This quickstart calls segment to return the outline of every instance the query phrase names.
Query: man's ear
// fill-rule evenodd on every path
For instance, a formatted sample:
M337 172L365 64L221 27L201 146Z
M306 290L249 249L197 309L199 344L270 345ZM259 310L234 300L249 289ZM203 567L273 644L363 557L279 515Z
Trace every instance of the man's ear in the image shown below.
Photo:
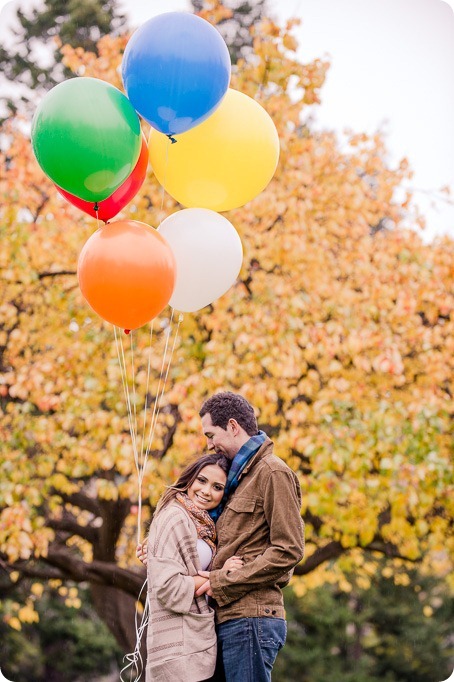
M232 418L230 418L228 424L230 427L234 436L238 435L240 432L240 426L236 420Z

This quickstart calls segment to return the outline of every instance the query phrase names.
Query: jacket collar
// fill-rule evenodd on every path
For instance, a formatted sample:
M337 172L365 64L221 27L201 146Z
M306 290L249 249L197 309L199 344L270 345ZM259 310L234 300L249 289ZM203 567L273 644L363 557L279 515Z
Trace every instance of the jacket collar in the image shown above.
M259 449L251 458L241 473L239 477L240 479L247 474L250 469L261 459L272 451L273 446L273 442L268 436Z

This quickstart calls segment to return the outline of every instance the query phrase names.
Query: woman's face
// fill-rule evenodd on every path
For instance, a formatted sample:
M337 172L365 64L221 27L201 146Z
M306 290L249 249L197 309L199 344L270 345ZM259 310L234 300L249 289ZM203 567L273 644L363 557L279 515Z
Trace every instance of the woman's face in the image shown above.
M188 489L187 494L191 501L201 510L210 510L215 508L220 502L223 496L227 478L225 473L220 466L215 464L203 467L199 472L196 478Z

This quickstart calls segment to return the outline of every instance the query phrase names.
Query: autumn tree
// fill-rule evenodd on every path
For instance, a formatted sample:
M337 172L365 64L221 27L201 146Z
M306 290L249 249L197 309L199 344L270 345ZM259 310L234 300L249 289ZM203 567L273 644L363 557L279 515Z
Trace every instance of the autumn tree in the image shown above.
M232 64L236 64L240 58L246 59L253 51L253 30L265 16L269 16L269 8L266 0L254 0L250 1L240 0L225 0L220 7L218 3L205 0L191 0L194 12L207 19L215 22L229 49Z
M346 573L352 588L348 593L336 585L323 585L298 598L290 586L284 590L287 617L289 624L286 646L280 654L273 669L273 679L277 682L322 682L327 679L345 682L428 682L448 679L453 669L454 661L451 641L454 598L444 582L417 571L414 567L409 570L403 566L394 571L382 561L370 561L366 563L368 577Z
M152 346L148 329L114 338L112 327L98 318L81 298L76 276L77 255L96 224L63 201L37 166L18 120L9 121L2 131L8 147L2 160L8 168L0 183L1 206L0 391L2 413L0 447L0 554L6 580L36 579L90 583L96 608L126 651L134 648L133 612L145 574L134 558L138 512L138 485L118 355L123 347L128 365L134 364L134 393L130 372L128 380L140 430L144 403L152 406L154 397L162 394L160 415L142 485L143 523L149 516L165 483L174 478L181 467L204 449L197 411L206 394L225 388L240 392L256 406L260 425L274 440L277 452L299 474L303 491L303 515L307 524L307 557L297 569L299 593L328 580L349 589L343 573L348 569L363 574L367 556L383 555L389 562L420 563L423 570L450 575L452 558L453 481L450 460L452 444L453 297L452 286L454 243L448 238L426 245L414 230L404 228L410 219L411 197L401 198L400 185L410 172L405 161L391 169L382 138L351 133L341 146L334 133L312 133L304 123L309 107L317 103L328 65L319 60L303 65L296 58L292 21L283 29L265 19L254 37L254 60L239 63L231 85L258 100L268 111L280 132L281 158L274 179L260 197L226 215L239 231L244 247L244 266L234 287L210 307L184 317L164 393L158 393L164 347L178 326L167 309L153 325ZM68 47L63 48L64 66L120 85L117 70L126 39L105 37L98 44L99 56ZM143 189L122 215L154 225L178 208L150 172Z
M0 636L2 644L1 669L6 679L18 682L72 682L89 679L93 681L119 667L116 661L121 662L123 654L106 626L98 617L91 604L85 588L78 590L75 586L49 585L45 587L41 582L33 581L28 585L29 593L24 603L22 592L25 585L14 586L7 600L3 595L0 604Z
M9 110L15 111L21 102L28 102L34 93L42 96L49 89L66 78L75 75L62 64L62 54L59 47L65 44L98 54L97 44L102 36L124 30L126 25L125 16L119 11L117 0L78 0L74 3L63 0L45 0L42 6L36 6L29 11L19 8L16 13L18 28L14 30L15 39L11 45L0 46L0 68L5 78L14 84L16 95L9 94L3 99Z

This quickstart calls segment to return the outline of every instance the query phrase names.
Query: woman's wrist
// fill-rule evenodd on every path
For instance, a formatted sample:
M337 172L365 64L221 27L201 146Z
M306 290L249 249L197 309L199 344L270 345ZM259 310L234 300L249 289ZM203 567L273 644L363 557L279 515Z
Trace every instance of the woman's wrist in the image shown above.
M198 590L201 586L207 582L207 578L200 576L193 576L194 584L194 592Z

